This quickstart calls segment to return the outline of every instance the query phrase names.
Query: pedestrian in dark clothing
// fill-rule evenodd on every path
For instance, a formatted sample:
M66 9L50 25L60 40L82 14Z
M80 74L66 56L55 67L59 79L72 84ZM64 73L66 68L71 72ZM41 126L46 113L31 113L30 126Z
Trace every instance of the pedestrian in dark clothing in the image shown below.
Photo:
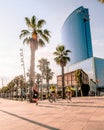
M35 83L33 87L33 91L32 89L33 93L33 99L32 99L36 104L37 105L38 105L38 101L39 93L37 84Z

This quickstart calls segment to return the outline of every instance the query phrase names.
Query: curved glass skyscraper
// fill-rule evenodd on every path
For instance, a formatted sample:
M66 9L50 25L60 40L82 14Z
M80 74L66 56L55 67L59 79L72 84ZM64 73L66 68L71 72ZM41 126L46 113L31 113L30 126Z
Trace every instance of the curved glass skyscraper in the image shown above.
M89 16L88 9L84 8L82 6L78 8L71 13L66 20L62 28L62 42L65 46L65 47L71 51L70 56L71 60L69 64L73 64L78 62L84 60L93 56L92 48L91 37L90 29Z
M62 29L62 42L65 46L67 50L68 48L71 52L69 56L71 60L66 68L66 73L68 73L74 71L78 69L82 69L87 75L88 73L90 89L91 90L95 91L95 95L97 91L97 87L101 87L104 91L104 59L99 58L97 57L93 57L92 45L91 38L90 26L89 15L88 9L87 9L82 6L72 12L68 17L64 23Z

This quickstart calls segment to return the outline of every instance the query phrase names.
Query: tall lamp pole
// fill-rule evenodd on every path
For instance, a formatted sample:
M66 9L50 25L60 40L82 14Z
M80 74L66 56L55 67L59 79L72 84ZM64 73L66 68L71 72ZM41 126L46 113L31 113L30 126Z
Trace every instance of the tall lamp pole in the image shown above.
M22 64L21 65L23 66L24 78L26 82L26 78L25 69L24 58L23 49L20 49L20 53L21 61Z
M4 81L2 77L1 79L2 83L2 88L4 86L4 82L2 81Z
M4 81L2 77L1 79L2 89L4 85L4 82L2 81ZM4 90L3 88L3 93L2 97L4 98Z

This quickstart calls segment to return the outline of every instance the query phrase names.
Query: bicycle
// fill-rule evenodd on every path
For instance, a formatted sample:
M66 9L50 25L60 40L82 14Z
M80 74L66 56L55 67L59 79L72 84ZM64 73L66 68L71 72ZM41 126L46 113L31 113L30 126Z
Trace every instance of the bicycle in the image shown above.
M49 97L49 99L50 103L55 102L56 102L56 93L51 93Z

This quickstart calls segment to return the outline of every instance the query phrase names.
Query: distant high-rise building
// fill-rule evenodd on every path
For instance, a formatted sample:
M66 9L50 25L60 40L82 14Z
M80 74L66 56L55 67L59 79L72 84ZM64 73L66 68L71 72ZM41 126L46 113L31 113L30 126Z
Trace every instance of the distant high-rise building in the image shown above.
M65 46L67 50L68 48L71 52L69 56L71 60L68 65L67 70L66 72L68 73L72 71L74 71L78 69L82 69L86 74L88 74L90 81L94 81L95 85L95 92L97 89L96 87L103 87L104 89L104 59L103 59L96 57L93 56L92 46L91 35L90 29L89 14L88 9L85 8L81 6L72 12L68 17L64 23L62 29L62 42ZM91 90L94 88L94 85L92 84L90 84Z
M78 8L71 13L66 20L62 28L62 43L64 44L67 49L71 50L71 53L70 54L71 60L69 64L71 64L84 60L93 56L92 47L91 38L90 27L89 18L89 14L88 9L84 8L82 6Z

